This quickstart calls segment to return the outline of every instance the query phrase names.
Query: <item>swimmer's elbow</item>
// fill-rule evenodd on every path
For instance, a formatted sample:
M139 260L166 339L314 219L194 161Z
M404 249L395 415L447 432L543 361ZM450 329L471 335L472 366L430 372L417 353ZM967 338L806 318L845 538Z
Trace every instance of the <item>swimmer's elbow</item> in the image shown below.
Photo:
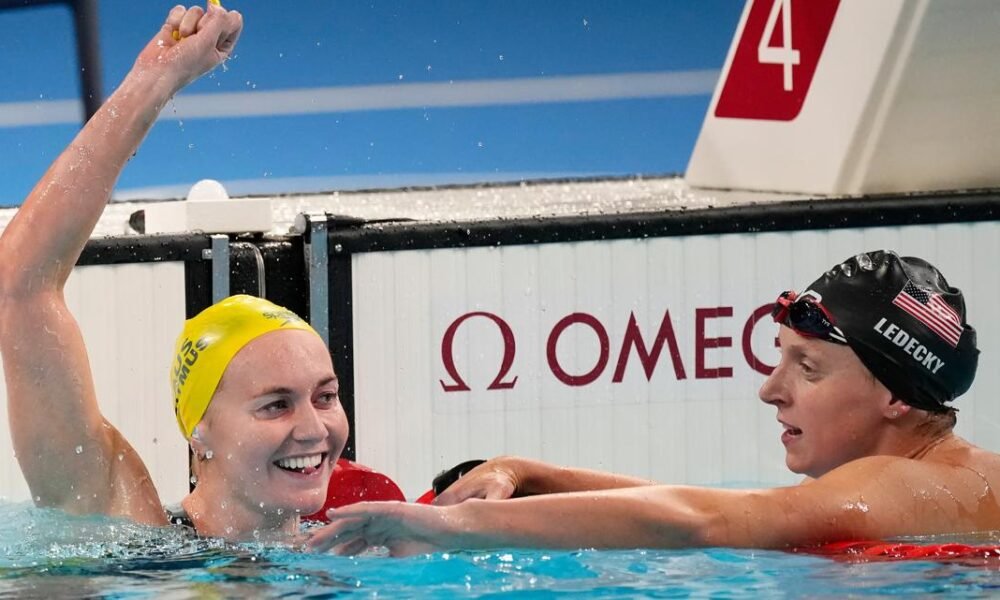
M711 502L706 502L701 489L676 486L658 486L655 500L634 507L634 514L646 524L639 523L640 527L649 536L645 541L649 547L678 548L707 547L725 545L726 531L725 522L719 511L715 510Z
M737 546L742 544L735 544L732 538L730 525L720 512L703 508L692 512L686 530L685 547L706 547Z
M669 490L670 497L667 502L670 516L666 523L669 530L662 533L670 546L679 547L770 547L773 541L761 537L761 532L757 531L750 516L755 500L753 491L722 490L709 488L675 487Z

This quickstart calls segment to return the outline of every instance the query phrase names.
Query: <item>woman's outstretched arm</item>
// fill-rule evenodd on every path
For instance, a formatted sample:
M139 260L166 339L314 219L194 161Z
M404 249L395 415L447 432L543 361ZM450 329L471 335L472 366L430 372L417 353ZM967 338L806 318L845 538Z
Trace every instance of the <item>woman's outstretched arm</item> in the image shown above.
M15 452L36 503L78 513L98 513L125 516L144 522L163 522L159 500L144 465L118 431L105 420L97 403L90 365L80 330L63 298L64 285L105 206L124 165L135 152L166 103L179 90L229 57L242 29L242 16L209 4L209 9L174 7L162 27L140 54L125 80L44 174L0 238L0 344L7 387L9 417Z

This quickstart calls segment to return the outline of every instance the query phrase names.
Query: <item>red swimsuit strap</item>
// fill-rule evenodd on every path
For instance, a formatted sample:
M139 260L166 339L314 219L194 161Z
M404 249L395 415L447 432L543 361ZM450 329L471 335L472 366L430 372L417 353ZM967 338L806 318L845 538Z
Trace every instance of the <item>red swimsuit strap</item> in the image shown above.
M846 541L829 543L818 546L792 549L797 553L804 553L837 558L871 560L898 560L917 559L944 560L967 559L986 559L995 560L1000 559L1000 545L971 545L955 543L937 544L918 544L875 541Z

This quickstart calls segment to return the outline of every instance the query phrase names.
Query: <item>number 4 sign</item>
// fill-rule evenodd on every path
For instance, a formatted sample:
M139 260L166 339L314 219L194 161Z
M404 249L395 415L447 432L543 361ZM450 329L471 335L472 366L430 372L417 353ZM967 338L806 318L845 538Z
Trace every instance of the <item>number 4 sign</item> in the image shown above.
M840 0L751 0L752 4L743 29L715 110L715 117L788 121L795 119L803 105L837 10Z

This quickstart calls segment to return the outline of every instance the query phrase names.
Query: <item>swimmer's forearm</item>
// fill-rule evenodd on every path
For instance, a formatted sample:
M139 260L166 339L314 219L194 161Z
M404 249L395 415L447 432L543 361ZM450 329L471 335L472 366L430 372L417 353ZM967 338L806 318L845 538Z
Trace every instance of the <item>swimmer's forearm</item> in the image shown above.
M437 545L443 548L474 548L535 547L567 549L588 548L671 548L713 545L712 538L717 523L712 513L699 508L685 497L691 489L663 486L648 486L600 492L573 494L556 494L500 501L470 500L447 508L450 531Z
M605 490L655 485L654 481L618 474L586 469L563 467L539 461L518 458L517 462L518 484L518 495L530 495Z
M134 69L109 99L54 162L26 199L21 208L4 233L1 253L17 263L15 273L4 282L7 294L29 293L62 287L68 277L102 213L125 163L132 156L155 121L161 109L175 91L175 85L167 78L153 72Z

